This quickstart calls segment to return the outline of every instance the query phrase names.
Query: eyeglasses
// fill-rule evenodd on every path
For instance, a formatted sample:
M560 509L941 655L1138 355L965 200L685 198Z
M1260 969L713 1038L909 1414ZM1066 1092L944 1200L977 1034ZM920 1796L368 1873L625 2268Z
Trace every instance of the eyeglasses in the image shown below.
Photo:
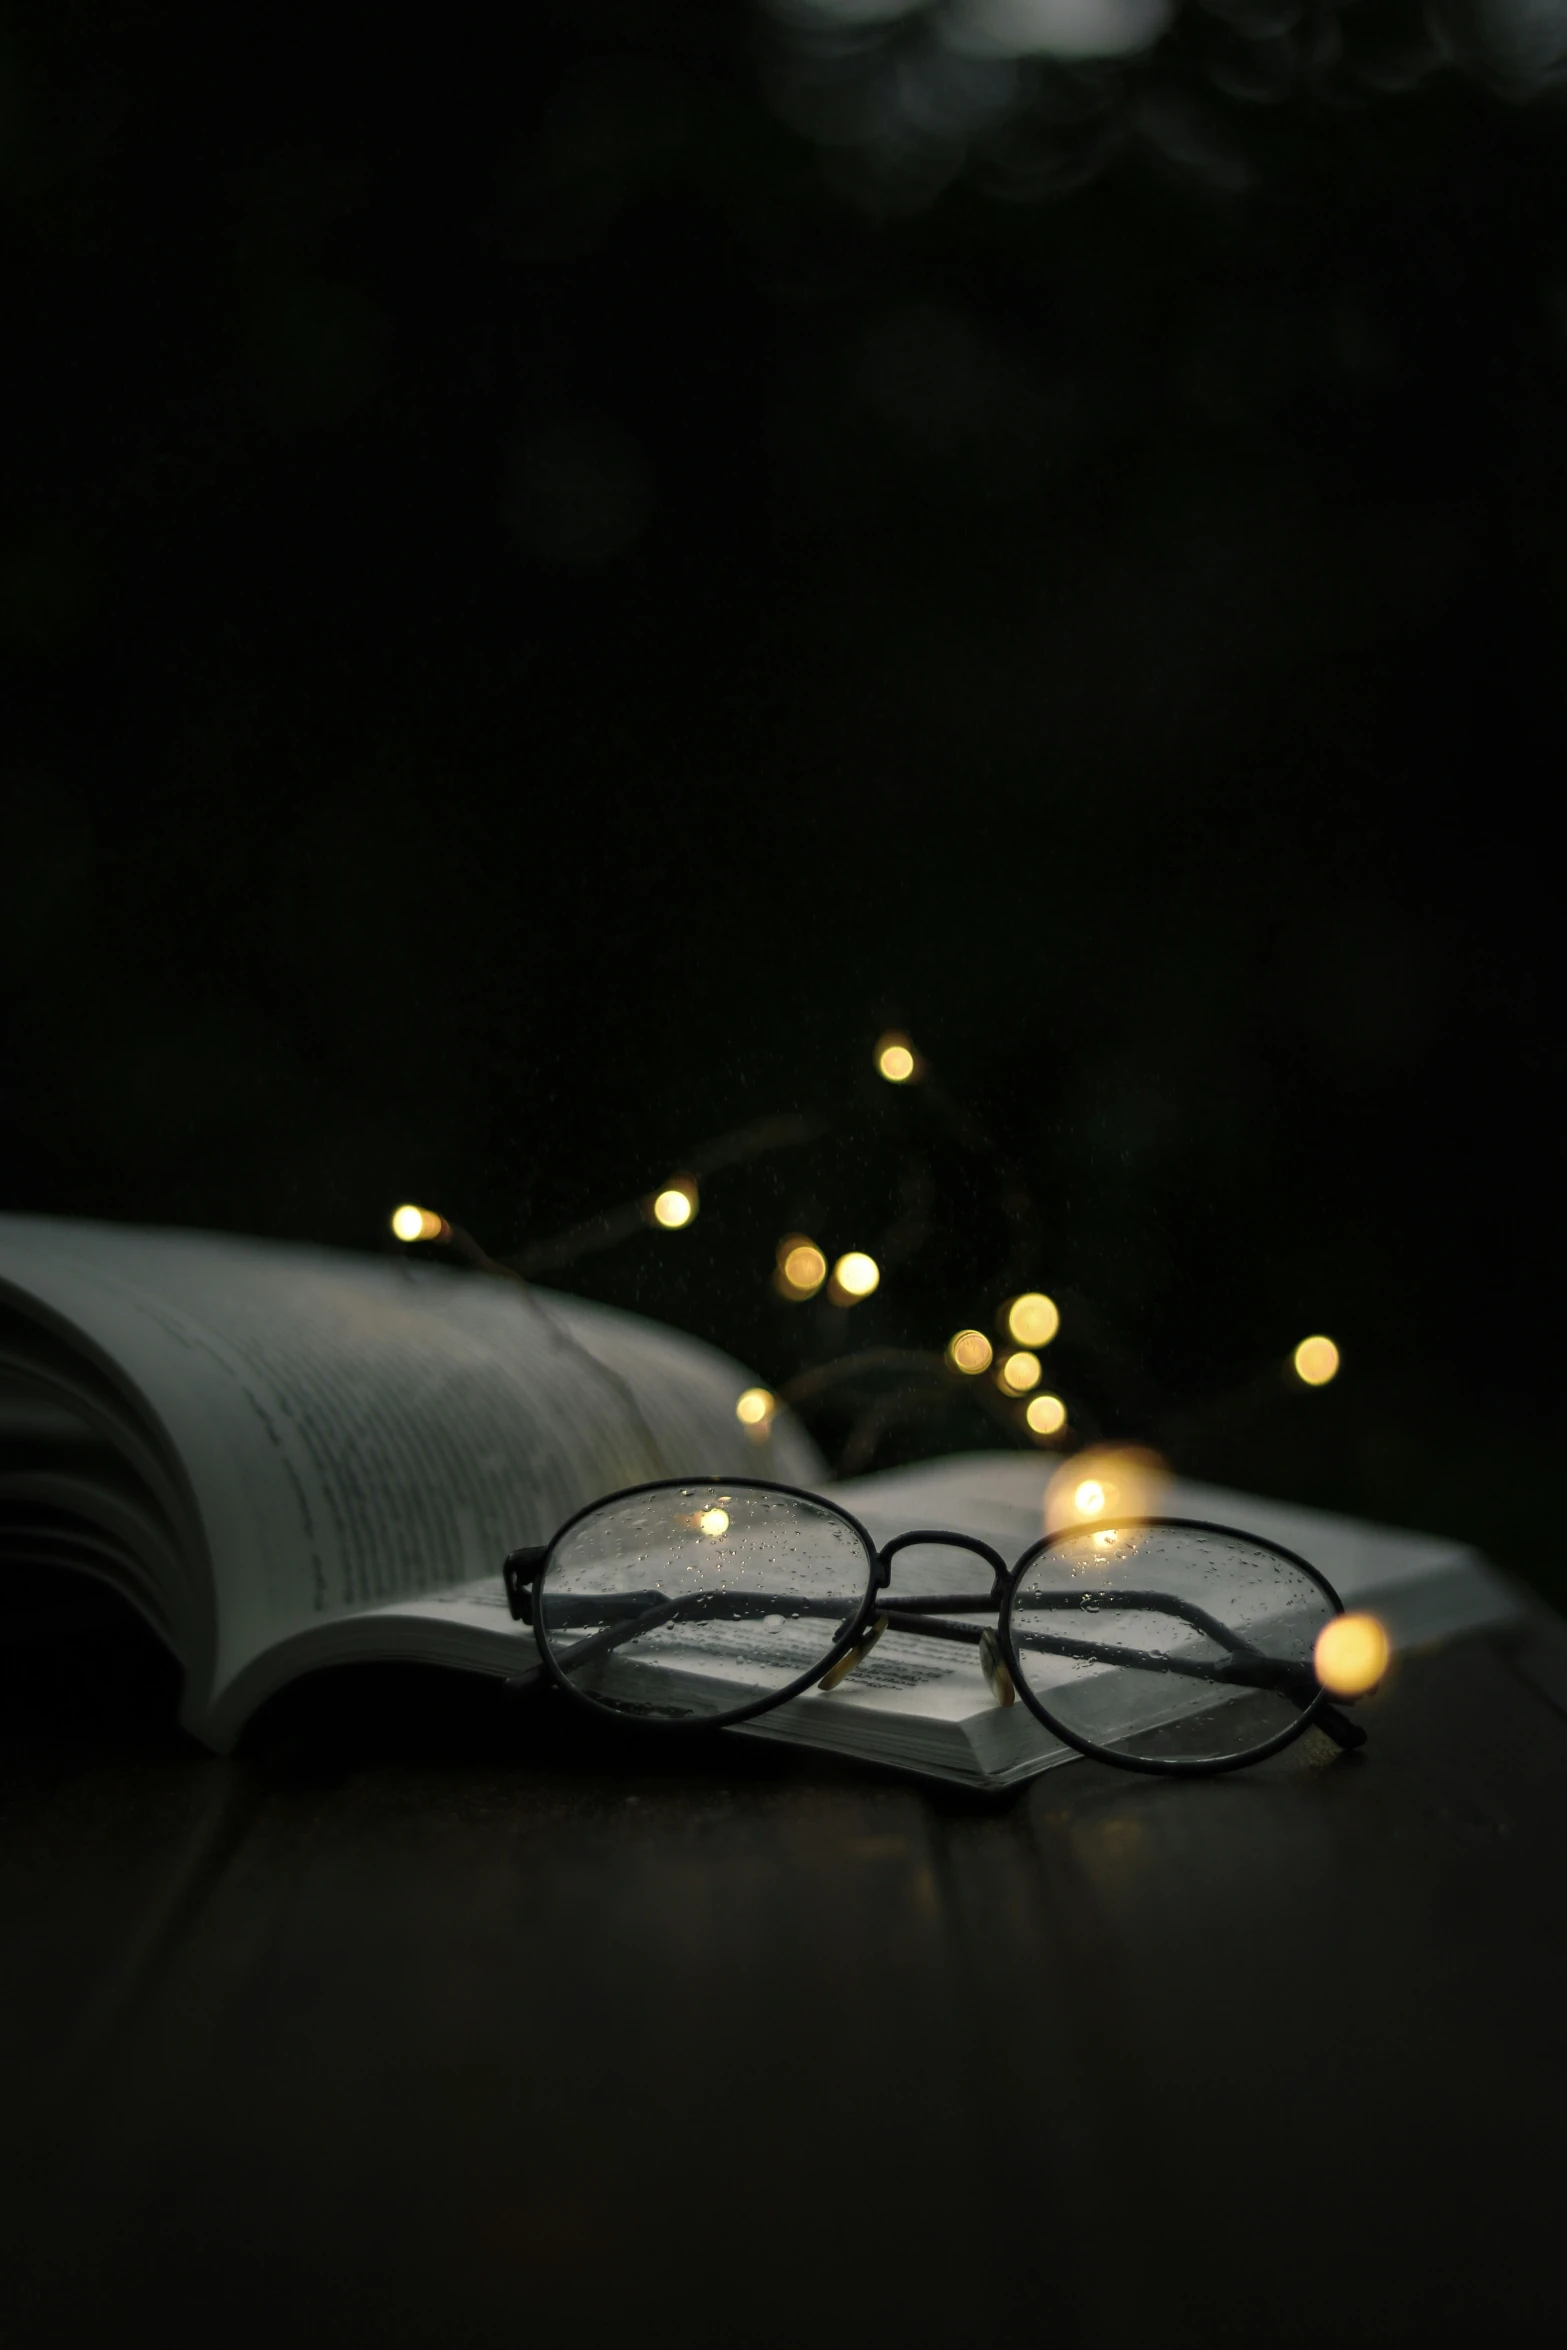
M1031 1545L1011 1568L988 1544L951 1530L911 1530L880 1547L849 1512L819 1495L757 1480L681 1480L645 1484L594 1502L569 1519L546 1546L514 1550L502 1567L512 1616L533 1626L543 1675L594 1712L682 1729L748 1721L811 1690L839 1688L886 1634L914 1638L936 1672L952 1662L922 1644L938 1641L974 1649L997 1704L1023 1703L1052 1734L1085 1755L1135 1770L1180 1776L1234 1769L1275 1753L1315 1724L1348 1750L1364 1744L1365 1733L1330 1703L1312 1665L1317 1640L1342 1607L1323 1575L1283 1547L1232 1528L1164 1517L1075 1525ZM989 1574L981 1589L940 1588L962 1579L929 1553L969 1553ZM894 1562L902 1556L908 1591L892 1596Z

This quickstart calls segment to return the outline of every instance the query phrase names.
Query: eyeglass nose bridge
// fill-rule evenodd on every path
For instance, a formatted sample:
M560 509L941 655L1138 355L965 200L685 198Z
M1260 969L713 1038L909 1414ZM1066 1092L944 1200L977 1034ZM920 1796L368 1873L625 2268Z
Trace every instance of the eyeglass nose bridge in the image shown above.
M968 1551L982 1558L992 1570L992 1599L999 1605L1012 1582L1012 1573L998 1552L981 1540L952 1531L926 1529L903 1533L888 1543L877 1553L877 1586L885 1588L891 1579L891 1562L897 1553L910 1547L935 1545Z

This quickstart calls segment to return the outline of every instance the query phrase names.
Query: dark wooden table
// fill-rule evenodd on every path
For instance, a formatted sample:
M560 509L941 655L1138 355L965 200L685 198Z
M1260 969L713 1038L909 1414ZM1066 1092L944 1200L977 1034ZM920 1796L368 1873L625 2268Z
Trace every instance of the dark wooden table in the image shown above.
M6 2220L0 2333L10 2348L135 2334L182 2344L380 2343L990 2341L1022 2328L1061 2345L1543 2340L1560 2331L1567 2026L1567 1650L1553 1620L1407 1662L1374 1709L1365 1757L1331 1761L1315 1742L1246 1775L1185 1786L1074 1764L995 1804L736 1739L694 1750L577 1723L560 1700L510 1701L486 1684L389 1669L322 1678L276 1700L235 1759L210 1759L173 1726L173 1669L127 1619L56 1601L1 1618Z

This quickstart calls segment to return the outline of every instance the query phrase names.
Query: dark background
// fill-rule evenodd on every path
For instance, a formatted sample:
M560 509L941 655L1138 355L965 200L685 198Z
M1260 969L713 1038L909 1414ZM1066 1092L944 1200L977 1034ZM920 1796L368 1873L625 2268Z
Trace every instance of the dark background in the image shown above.
M1567 148L1556 85L1567 33L1543 8L1189 7L1155 43L1110 61L980 58L921 17L861 25L717 5L533 7L518 32L178 7L13 9L0 48L6 357L0 1206L383 1246L388 1208L411 1196L513 1255L660 1182L713 1137L794 1112L813 1132L712 1175L694 1228L579 1253L550 1277L707 1335L773 1381L865 1346L934 1349L1028 1279L1066 1311L1047 1369L1081 1432L1152 1439L1191 1472L1472 1536L1538 1581L1562 1580L1558 877L1553 818L1567 744ZM850 1314L772 1296L773 1244L788 1229L883 1258L882 1289ZM874 1463L1006 1438L957 1390L886 1433ZM883 1086L873 1041L907 1027L945 1089ZM1314 1329L1345 1350L1335 1387L1307 1394L1281 1365ZM813 1409L817 1436L839 1458L876 1378Z

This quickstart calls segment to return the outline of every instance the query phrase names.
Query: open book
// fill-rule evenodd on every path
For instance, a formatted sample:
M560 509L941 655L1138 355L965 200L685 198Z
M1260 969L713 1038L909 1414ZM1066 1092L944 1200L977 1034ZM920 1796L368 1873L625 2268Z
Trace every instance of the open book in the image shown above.
M258 1704L290 1679L327 1665L394 1657L512 1677L538 1661L530 1628L512 1619L498 1568L508 1550L545 1540L584 1502L661 1477L756 1477L834 1492L880 1541L921 1523L976 1533L1013 1557L1038 1535L1050 1456L987 1453L828 1487L810 1439L782 1413L757 1435L735 1416L749 1374L694 1338L579 1300L427 1264L209 1235L0 1215L0 1565L8 1577L63 1564L103 1578L142 1611L184 1667L183 1723L213 1748L229 1748ZM787 1739L974 1785L1001 1785L1073 1756L1021 1706L1001 1709L973 1656L890 1632L846 1683L799 1697L736 1733ZM1473 1552L1433 1538L1394 1534L1205 1488L1177 1485L1164 1507L1269 1535L1314 1560L1348 1604L1374 1606L1400 1646L1507 1620L1514 1603ZM704 1661L744 1701L750 1694L743 1640Z

